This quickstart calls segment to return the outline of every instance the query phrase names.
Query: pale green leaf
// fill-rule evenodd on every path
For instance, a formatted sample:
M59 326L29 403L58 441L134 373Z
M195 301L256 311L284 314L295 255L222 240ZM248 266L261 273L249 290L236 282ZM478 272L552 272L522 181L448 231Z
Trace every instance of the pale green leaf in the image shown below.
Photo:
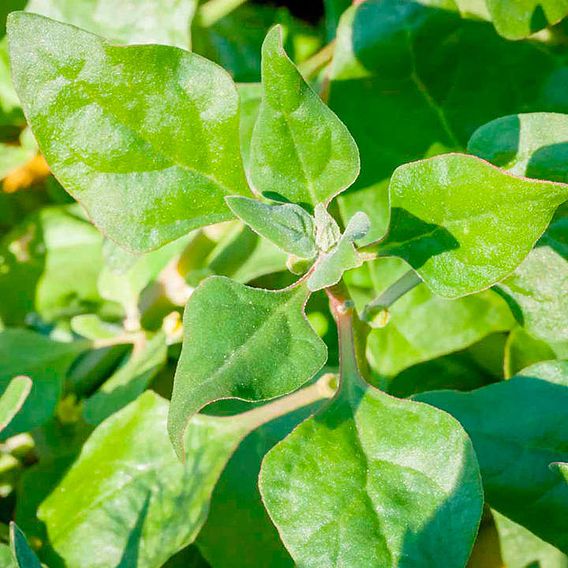
M507 568L525 568L536 565L540 568L568 568L568 557L556 548L543 541L528 530L495 511L492 512L499 537L501 554Z
M10 536L12 552L16 560L16 563L19 568L41 568L41 564L34 551L30 547L28 542L25 536L15 523L11 522L10 525Z
M147 392L130 405L101 424L86 442L79 457L63 479L40 506L38 516L45 523L51 545L69 568L97 568L114 566L156 568L163 565L169 557L194 540L206 517L209 500L215 484L228 459L245 433L234 421L199 415L194 418L185 438L185 466L179 462L168 439L166 429L168 403L154 393Z
M568 15L568 0L485 0L491 18L498 32L506 38L515 40L524 38L550 25L555 24Z
M9 19L10 54L16 88L37 141L53 172L65 188L83 205L96 225L112 240L132 250L141 252L157 248L184 235L194 228L228 219L231 215L224 201L226 195L248 193L239 147L238 95L232 80L220 67L198 56L173 47L156 45L116 47L94 35L40 16L24 13L12 13Z
M351 387L349 394L334 400L314 417L307 420L267 454L261 470L260 487L266 507L281 536L297 565L305 568L427 566L464 568L477 532L483 501L479 472L471 443L459 424L448 415L409 401L395 399L371 387L361 384Z
M568 451L568 361L555 361L538 364L523 370L514 378L467 393L440 391L420 394L416 398L449 412L458 419L471 437L480 465L487 502L496 510L562 550L568 550L568 534L565 529L568 510L568 484L560 475L549 467L551 463L564 460Z
M473 134L468 143L468 151L516 175L562 182L568 182L568 115L557 113L529 113L502 117L480 127Z
M70 325L73 332L89 340L106 339L110 339L115 337L123 331L123 329L120 325L112 324L102 320L95 314L84 314L73 317L70 321Z
M5 389L0 398L0 432L5 429L22 407L30 393L32 388L32 382L30 378L26 376L21 375L13 378Z
M234 214L260 235L269 240L287 253L303 258L311 259L316 255L316 248L314 238L315 229L312 217L300 206L293 204L285 204L273 205L264 203L257 200L238 196L226 198L227 203Z
M431 293L425 285L421 284L396 301L389 309L388 323L382 328L372 330L368 338L367 355L372 368L382 376L392 377L408 367L466 348L492 333L510 329L515 323L505 302L494 291L487 291L454 300L441 298ZM356 289L356 280L351 276L353 293L359 307L380 294L409 270L401 259L378 259L363 270L370 270L374 286L369 290Z
M167 346L164 334L160 332L152 338L147 340L143 346L129 354L125 361L101 386L94 394L85 401L83 415L87 423L96 425L134 400L144 391L150 382L165 365L167 357Z
M455 298L487 288L510 274L525 258L548 225L557 207L568 198L568 185L527 179L513 176L476 157L458 154L449 154L400 166L393 175L390 185L391 216L389 233L380 246L380 254L399 256L411 265L434 293L444 297Z
M26 7L27 11L40 14L84 29L118 43L133 44L166 44L188 49L190 44L190 26L198 0L134 0L127 2L116 2L112 0L31 0Z
M39 426L51 417L61 393L63 380L68 369L73 361L87 346L86 342L62 343L30 331L17 329L9 329L0 333L0 388L4 393L14 376L21 375L29 376L33 383L31 392L20 410L2 433L2 437L6 438L21 432L27 432Z
M304 314L304 307L309 295L307 288L302 284L279 291L271 291L247 287L223 277L211 277L202 283L189 298L184 314L184 341L174 383L168 427L176 452L181 455L181 438L191 416L208 403L221 398L237 398L250 401L265 400L294 391L315 374L324 365L328 350L308 322Z
M327 211L326 206L320 203L316 205L314 213L316 232L316 242L317 246L321 251L326 252L338 243L341 235L341 231L339 226L331 214Z
M250 158L250 178L254 188L267 197L277 198L312 207L321 202L325 203L352 184L359 172L359 159L357 147L347 129L304 80L284 51L280 27L275 27L268 34L263 45L262 75L263 85L263 99L253 134Z

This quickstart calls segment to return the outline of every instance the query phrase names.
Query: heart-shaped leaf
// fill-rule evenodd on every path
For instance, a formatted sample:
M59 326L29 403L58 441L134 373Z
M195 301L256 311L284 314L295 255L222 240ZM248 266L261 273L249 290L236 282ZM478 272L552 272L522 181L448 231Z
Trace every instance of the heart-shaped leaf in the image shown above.
M398 400L362 383L355 385L315 416L307 420L267 454L261 470L260 487L266 507L284 542L298 566L320 568L376 566L443 566L461 568L466 564L477 532L483 501L479 471L470 440L457 422L446 414L406 400ZM460 538L447 538L450 533Z
M550 464L565 460L568 450L568 361L555 361L537 364L524 370L512 379L465 393L450 391L438 391L420 394L416 398L449 412L459 420L472 439L481 469L487 501L495 509L562 550L568 551L568 534L565 529L568 512L568 485L559 472L551 469Z
M400 166L393 175L390 185L391 216L389 233L380 246L379 255L402 257L414 268L432 291L442 297L455 298L487 288L510 274L525 258L548 225L557 207L568 198L568 185L517 177L507 173L476 157L458 154L449 154Z
M274 27L267 35L262 48L262 69L263 97L257 121L254 128L250 154L250 179L255 189L267 197L277 198L312 207L321 202L328 202L336 195L351 185L359 174L359 157L357 147L348 130L305 81L285 52L282 43L282 33L280 27Z
M292 392L314 375L324 365L327 355L326 346L309 324L304 314L304 306L310 294L303 283L281 291L270 291L248 287L223 277L211 277L202 283L190 297L184 313L184 340L175 378L168 427L176 452L181 456L181 438L191 416L208 403L221 398L236 398L252 401L269 399Z
M152 45L117 47L85 31L34 14L12 13L9 19L10 54L15 84L29 122L42 152L61 183L85 208L96 225L114 241L132 250L141 252L157 248L197 227L229 219L231 214L224 201L226 195L248 193L239 146L238 93L228 74L216 65L198 56L173 47Z

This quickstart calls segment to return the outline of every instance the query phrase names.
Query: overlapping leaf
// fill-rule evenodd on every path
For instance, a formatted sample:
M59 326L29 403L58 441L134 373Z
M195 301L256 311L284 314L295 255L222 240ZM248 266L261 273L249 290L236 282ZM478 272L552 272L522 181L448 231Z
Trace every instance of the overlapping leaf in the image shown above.
M467 393L448 391L431 392L418 395L418 399L443 409L455 416L471 436L480 465L487 500L493 508L564 551L568 550L568 537L565 520L568 513L568 484L559 472L550 467L552 463L564 460L568 451L568 364L565 360L539 364L524 370L514 378Z
M223 277L211 277L195 290L186 307L184 315L184 342L176 373L168 424L170 435L177 452L181 456L181 438L190 417L207 403L222 398L237 398L254 401L273 398L295 390L315 374L325 363L327 351L325 345L306 320L303 310L309 294L306 286L300 285L276 292L247 287Z
M11 60L16 87L35 137L52 170L68 191L81 202L97 226L117 243L136 251L150 251L182 236L193 228L228 219L231 215L223 200L226 195L248 193L239 148L238 96L232 80L222 69L196 55L168 46L138 46L116 47L91 34L37 15L15 12L10 17L9 27ZM37 44L36 37L42 37L44 42Z

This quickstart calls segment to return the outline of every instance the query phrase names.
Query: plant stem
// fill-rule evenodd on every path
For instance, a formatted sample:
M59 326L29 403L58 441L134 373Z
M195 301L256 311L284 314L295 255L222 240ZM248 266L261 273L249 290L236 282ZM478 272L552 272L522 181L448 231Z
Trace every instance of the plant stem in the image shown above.
M221 419L226 420L238 420L239 424L244 427L246 431L251 431L268 422L325 398L331 398L335 391L331 385L332 380L336 376L330 372L322 376L313 384L307 387L297 391L287 396L235 416L225 417Z
M213 25L221 19L246 2L248 0L209 0L198 9L197 17L199 24L203 27L209 27Z
M298 69L305 78L309 78L311 77L332 60L336 42L337 41L333 40L319 51L305 61L298 65Z
M407 272L375 299L365 306L362 316L363 321L367 321L373 317L377 312L388 308L392 305L399 299L423 281L421 279L415 271L411 269Z

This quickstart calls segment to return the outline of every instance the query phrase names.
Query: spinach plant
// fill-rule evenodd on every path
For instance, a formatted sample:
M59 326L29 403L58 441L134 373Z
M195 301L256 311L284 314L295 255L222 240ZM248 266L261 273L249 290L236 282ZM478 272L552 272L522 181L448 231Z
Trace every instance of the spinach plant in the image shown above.
M0 426L5 455L18 462L17 503L4 565L67 567L253 566L348 567L442 566L460 568L474 562L487 526L498 533L506 566L565 566L568 547L568 227L567 115L548 111L568 109L561 87L567 75L554 43L511 43L564 18L566 2L545 1L542 22L529 18L532 3L369 0L347 9L336 29L343 3L329 1L327 29L335 41L299 66L288 55L282 25L269 26L261 48L261 84L237 84L223 66L187 49L190 18L196 47L212 45L220 3L211 0L200 8L184 1L159 24L160 9L173 11L172 2L153 2L149 27L123 17L95 22L68 2L32 2L28 10L10 13L6 24L14 89L29 128L14 159L27 161L39 150L54 177L49 180L64 205L41 207L3 238L0 289L9 300L0 310L5 329L0 334ZM500 71L530 65L552 102L542 100L519 71L501 85ZM493 84L472 52L473 43L492 53ZM518 89L523 100L515 107L509 93ZM203 47L203 53L223 62L217 52ZM513 22L505 8L519 12Z

